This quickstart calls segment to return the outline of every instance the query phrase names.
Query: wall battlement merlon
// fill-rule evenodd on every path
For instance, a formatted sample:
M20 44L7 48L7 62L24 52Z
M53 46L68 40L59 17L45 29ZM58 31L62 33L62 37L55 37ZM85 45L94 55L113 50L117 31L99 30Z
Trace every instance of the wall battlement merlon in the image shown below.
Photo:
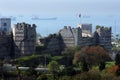
M103 31L111 31L112 28L110 27L99 27L101 28L97 28L100 29L101 31L105 30Z
M24 23L18 23L13 25L17 28L21 28L19 27L23 28L21 27L26 28L32 29L36 28L36 25L34 24L30 25L32 24L28 24L23 22Z

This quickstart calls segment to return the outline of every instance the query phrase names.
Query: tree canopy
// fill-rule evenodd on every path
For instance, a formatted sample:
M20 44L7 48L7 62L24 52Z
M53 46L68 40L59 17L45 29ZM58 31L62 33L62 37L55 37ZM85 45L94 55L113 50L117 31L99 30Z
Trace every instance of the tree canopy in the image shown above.
M83 59L85 59L87 63L94 64L98 63L102 60L105 60L109 58L109 56L107 52L105 51L103 47L99 46L92 46L88 47L90 46L86 46L84 47L79 51L75 53L73 63L76 64L83 61Z

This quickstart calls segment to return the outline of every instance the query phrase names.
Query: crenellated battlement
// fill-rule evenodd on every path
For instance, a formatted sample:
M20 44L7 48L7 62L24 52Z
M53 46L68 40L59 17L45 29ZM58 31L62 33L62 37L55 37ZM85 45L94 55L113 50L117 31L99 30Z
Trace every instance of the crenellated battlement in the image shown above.
M16 46L16 52L15 50L16 55L29 55L35 53L35 49L36 39L36 25L34 24L31 25L23 22L24 23L18 23L14 25L13 30L13 35Z

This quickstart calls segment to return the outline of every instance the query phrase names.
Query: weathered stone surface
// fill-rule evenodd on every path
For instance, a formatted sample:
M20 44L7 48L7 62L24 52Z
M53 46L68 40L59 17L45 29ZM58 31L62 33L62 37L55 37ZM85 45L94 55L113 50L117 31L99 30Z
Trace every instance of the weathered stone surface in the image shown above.
M57 48L57 50L65 50L63 49L67 47L82 46L80 47L94 45L99 45L103 46L106 50L110 51L112 46L111 45L111 28L101 27L94 32L92 36L82 36L82 29L80 27L76 28L71 28L69 25L68 27L66 26L58 32L60 39L57 39L57 37L51 37L43 39L41 39L43 43L47 45L47 49L48 51L53 50ZM61 43L58 43L59 42Z
M25 55L30 55L35 53L35 49L36 39L36 25L34 24L31 26L30 24L22 23L17 23L14 27L13 31L14 35L13 33L14 37L15 45L16 46L15 53L16 56L19 56L22 55L20 56Z

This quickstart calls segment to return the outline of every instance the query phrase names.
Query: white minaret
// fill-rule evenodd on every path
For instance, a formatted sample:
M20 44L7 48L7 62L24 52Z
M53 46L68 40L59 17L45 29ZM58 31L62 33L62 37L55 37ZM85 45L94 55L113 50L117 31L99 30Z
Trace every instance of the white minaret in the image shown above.
M9 18L1 18L0 21L0 31L6 34L7 33L11 31L11 19Z

